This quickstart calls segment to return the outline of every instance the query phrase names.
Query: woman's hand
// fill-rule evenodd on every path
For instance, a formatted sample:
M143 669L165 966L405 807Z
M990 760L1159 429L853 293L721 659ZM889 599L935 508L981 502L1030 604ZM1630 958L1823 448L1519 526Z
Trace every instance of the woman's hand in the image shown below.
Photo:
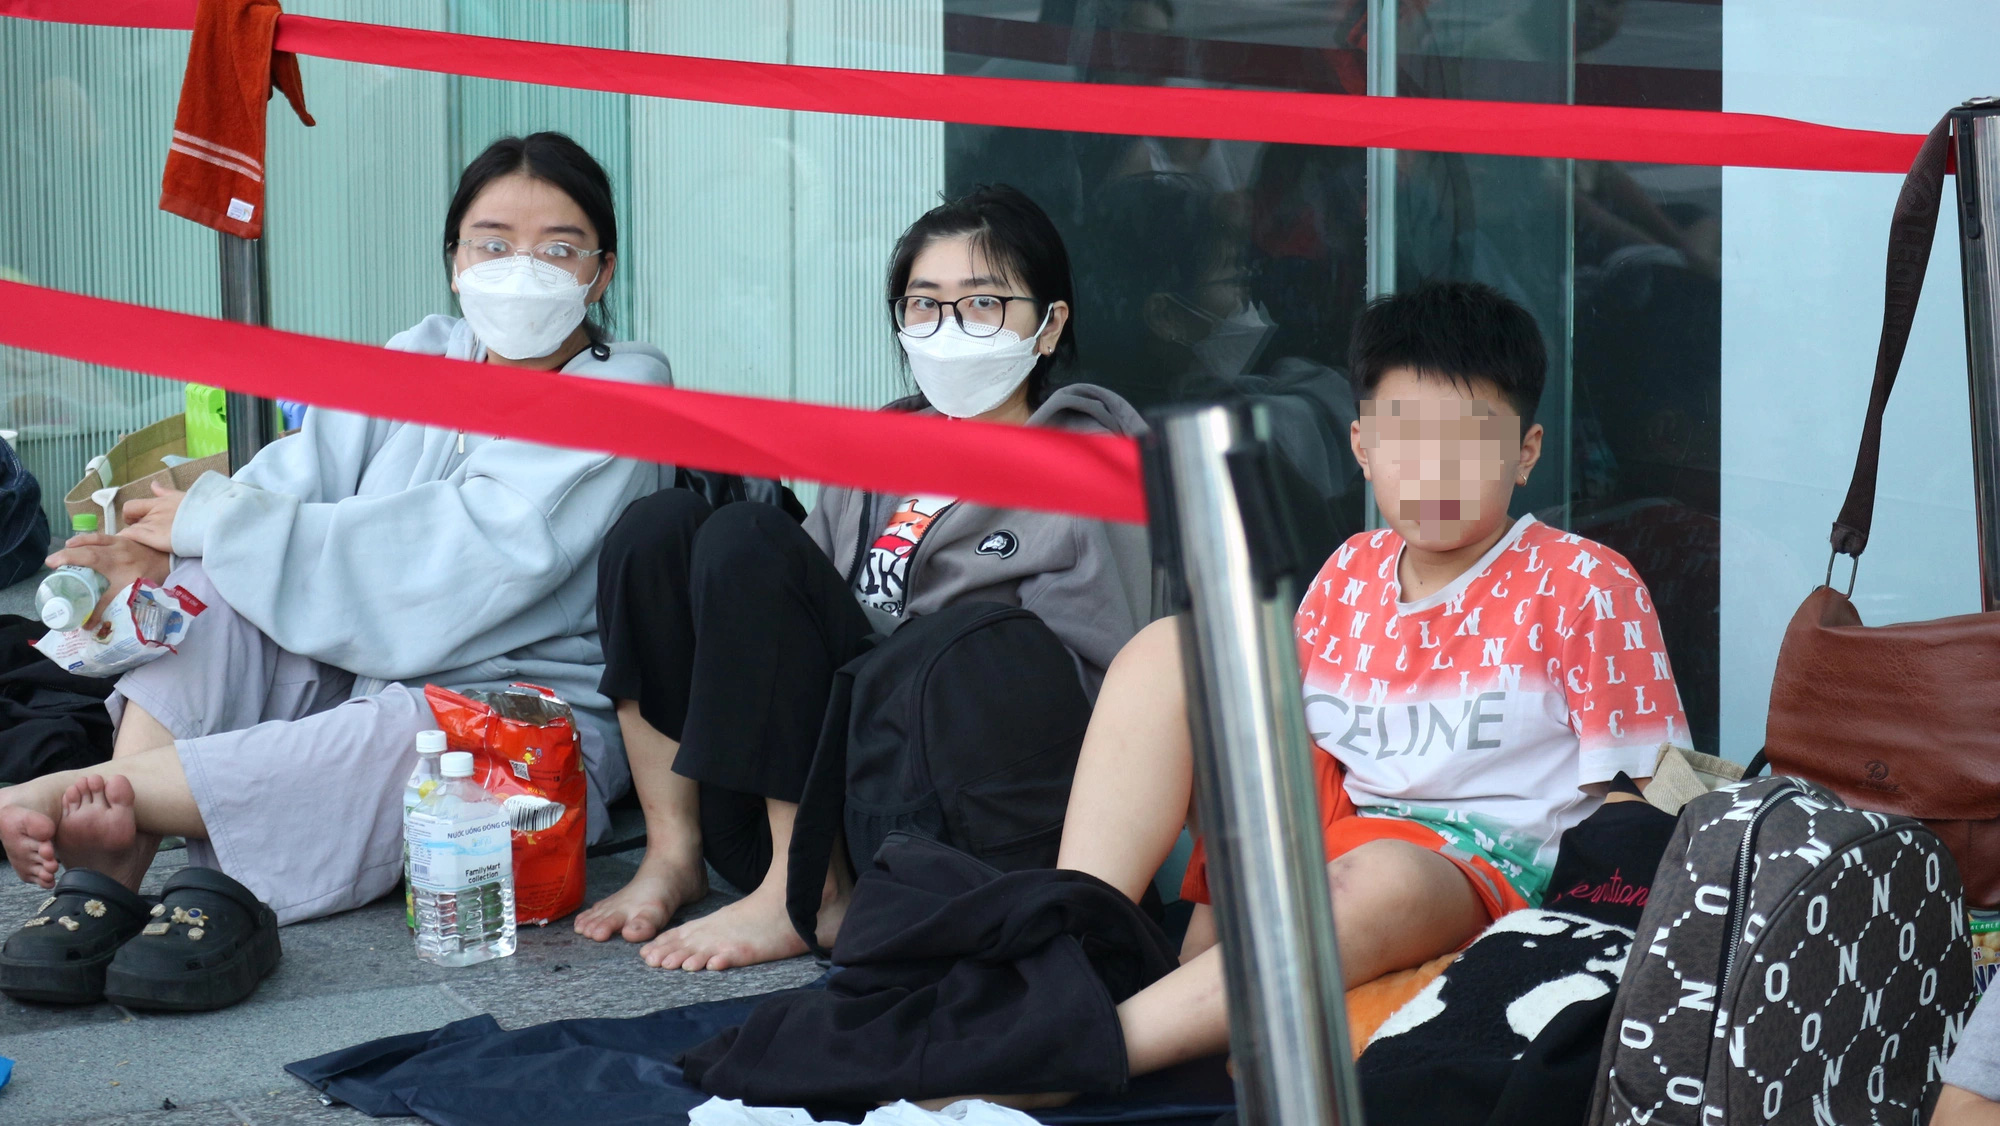
M135 540L159 552L170 554L172 550L171 533L178 509L186 494L156 481L152 484L154 499L139 499L127 503L123 513L125 524L119 535Z
M71 537L63 549L50 556L45 563L52 568L68 565L88 567L104 576L109 585L92 616L93 621L102 614L113 596L141 577L163 583L170 568L170 554L155 549L139 539L130 536L87 533Z

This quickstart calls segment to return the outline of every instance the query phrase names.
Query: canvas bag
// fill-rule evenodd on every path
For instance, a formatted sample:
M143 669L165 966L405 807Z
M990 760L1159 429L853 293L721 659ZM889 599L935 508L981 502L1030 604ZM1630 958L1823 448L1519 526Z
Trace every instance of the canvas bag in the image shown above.
M1694 799L1685 808L1649 893L1611 1013L1588 1124L1595 1126L1709 1126L1915 1123L1963 1033L1974 1002L1966 915L1952 858L1933 834L1912 820L1849 808L1830 792L1781 776L1740 782Z
M1055 865L1073 774L1091 709L1075 660L1050 628L1030 610L997 603L969 602L905 621L893 634L836 672L821 736L796 815L789 859L788 910L800 934L813 946L820 895L837 836L844 839L848 862L856 873L869 871L876 851L892 832L903 832L947 844L1004 872Z
M1765 753L1775 772L1805 778L1825 786L1853 806L1923 820L1953 852L1973 906L2000 907L2000 614L1985 613L1870 628L1864 625L1849 596L1823 584L1809 594L1787 627L1772 684ZM1867 544L1874 505L1883 413L1903 355L1933 241L1949 152L1952 118L1948 116L1927 136L1902 187L1890 233L1884 321L1867 415L1850 489L1832 531L1828 578L1831 583L1833 557L1846 553L1857 562Z

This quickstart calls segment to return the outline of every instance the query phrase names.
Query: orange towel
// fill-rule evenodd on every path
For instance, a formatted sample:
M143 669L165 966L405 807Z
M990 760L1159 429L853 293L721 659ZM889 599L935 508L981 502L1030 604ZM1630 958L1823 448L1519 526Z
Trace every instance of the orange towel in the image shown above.
M263 220L266 107L273 86L284 93L306 126L315 124L306 109L296 55L272 50L280 7L276 0L200 0L173 136L164 175L160 208L247 240L260 237Z
M1434 959L1415 968L1392 972L1348 990L1345 995L1353 1054L1358 1058L1371 1038L1392 1015L1410 1001L1448 968L1459 955L1455 952Z

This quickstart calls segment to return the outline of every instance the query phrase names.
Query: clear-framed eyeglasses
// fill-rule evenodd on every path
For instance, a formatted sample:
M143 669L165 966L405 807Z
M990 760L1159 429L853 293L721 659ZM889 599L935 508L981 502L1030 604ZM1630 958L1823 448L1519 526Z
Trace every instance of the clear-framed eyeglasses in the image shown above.
M588 275L594 278L596 269L591 263L604 253L601 249L584 249L566 241L553 240L527 247L517 247L506 239L493 234L455 240L454 250L465 254L468 266L520 255L531 255L534 259L559 268L582 280Z
M956 319L967 335L975 337L989 337L998 333L1004 325L1008 304L1015 301L1034 302L1032 297L975 294L944 302L932 297L908 295L890 299L897 327L905 335L919 339L934 335L945 321L947 312Z

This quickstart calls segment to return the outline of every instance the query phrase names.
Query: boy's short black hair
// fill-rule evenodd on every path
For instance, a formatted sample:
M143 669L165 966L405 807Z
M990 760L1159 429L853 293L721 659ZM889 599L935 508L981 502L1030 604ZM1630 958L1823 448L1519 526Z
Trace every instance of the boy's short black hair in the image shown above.
M1526 424L1532 422L1544 387L1547 363L1546 345L1533 318L1524 307L1487 285L1452 281L1428 283L1408 292L1380 297L1370 302L1354 324L1349 351L1350 374L1359 400L1371 397L1383 376L1394 368L1410 368L1422 374L1447 378L1469 387L1474 378L1492 382Z

